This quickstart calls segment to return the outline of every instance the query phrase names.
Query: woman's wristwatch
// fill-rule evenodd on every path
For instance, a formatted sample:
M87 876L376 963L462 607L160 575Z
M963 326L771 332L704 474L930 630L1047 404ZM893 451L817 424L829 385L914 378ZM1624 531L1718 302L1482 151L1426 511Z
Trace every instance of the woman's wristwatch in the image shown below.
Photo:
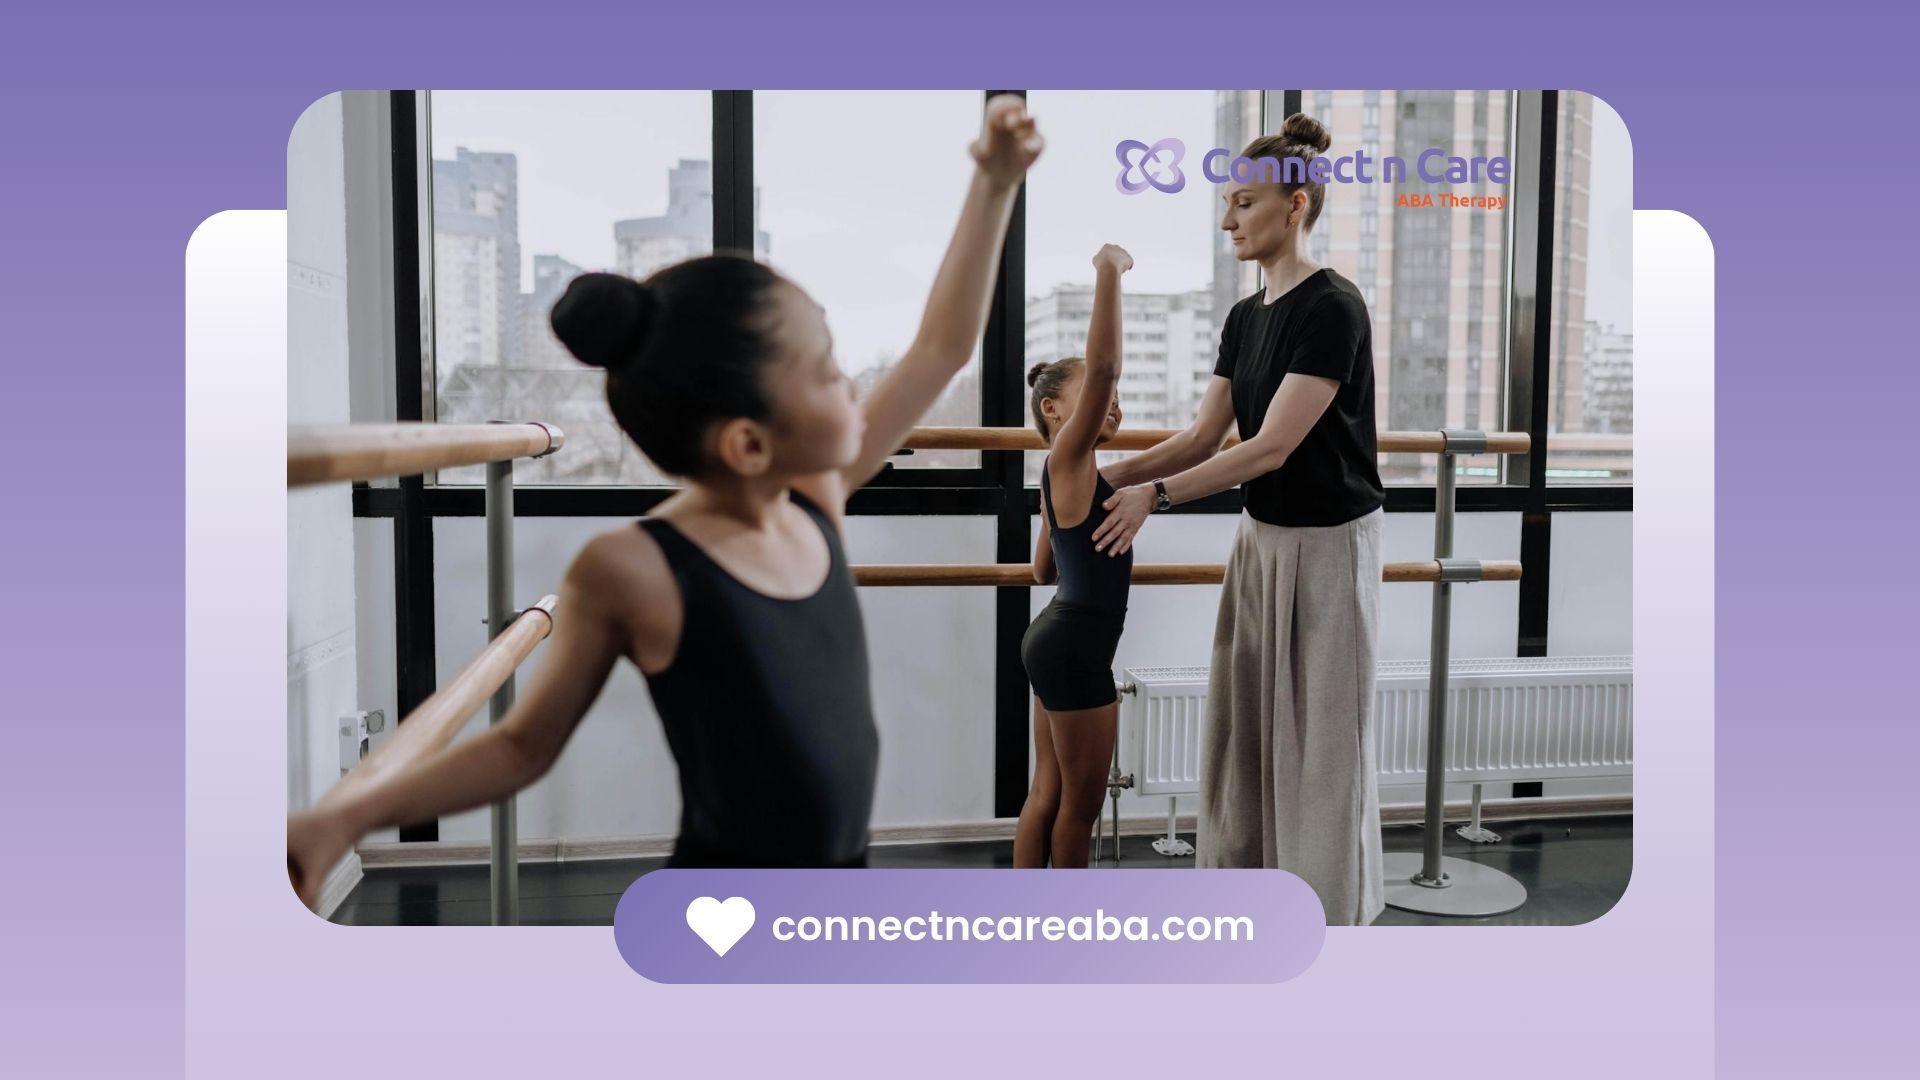
M1155 512L1169 510L1173 504L1166 490L1164 479L1154 479L1153 486L1157 495L1154 508Z

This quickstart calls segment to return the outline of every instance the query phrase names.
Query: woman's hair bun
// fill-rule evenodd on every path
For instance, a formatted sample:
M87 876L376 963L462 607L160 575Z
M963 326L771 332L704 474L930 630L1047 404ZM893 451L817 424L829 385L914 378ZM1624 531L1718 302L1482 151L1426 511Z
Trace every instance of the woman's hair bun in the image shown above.
M1325 127L1318 120L1301 112L1297 112L1286 118L1281 133L1286 142L1313 147L1316 152L1323 153L1331 146L1331 138Z
M1027 377L1027 385L1032 388L1037 382L1042 374L1050 365L1048 362L1040 362L1035 364L1030 370Z
M617 372L639 353L654 320L656 300L649 288L623 275L590 271L574 278L551 310L549 321L556 338L581 362Z

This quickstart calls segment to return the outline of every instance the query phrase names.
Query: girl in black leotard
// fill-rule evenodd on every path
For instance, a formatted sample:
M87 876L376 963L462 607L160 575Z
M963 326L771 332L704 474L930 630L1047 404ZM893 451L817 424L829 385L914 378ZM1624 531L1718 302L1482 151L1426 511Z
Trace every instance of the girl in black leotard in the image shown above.
M1042 584L1059 584L1054 598L1029 627L1022 644L1022 660L1037 697L1034 710L1035 772L1016 832L1016 867L1085 868L1090 835L1102 799L1116 732L1117 700L1111 666L1124 625L1132 557L1112 558L1093 550L1092 534L1106 516L1101 504L1114 490L1098 472L1094 450L1117 434L1121 417L1117 389L1121 365L1120 277L1133 263L1124 249L1108 244L1095 257L1095 299L1084 359L1072 358L1036 365L1029 375L1034 422L1051 449L1041 475L1042 523L1034 559L1035 579Z
M717 255L682 262L639 282L609 274L585 274L572 282L550 316L556 334L580 360L606 369L611 413L654 463L686 484L641 524L605 532L588 543L567 572L544 659L501 724L404 769L333 793L288 822L289 868L296 887L311 905L329 870L363 833L495 802L545 774L622 656L647 677L679 768L684 810L673 862L680 865L862 865L878 761L863 628L839 534L846 496L873 476L972 354L984 330L997 263L1018 187L1042 143L1020 97L1002 94L987 102L970 186L913 344L864 402L836 363L823 311L801 288L751 258Z

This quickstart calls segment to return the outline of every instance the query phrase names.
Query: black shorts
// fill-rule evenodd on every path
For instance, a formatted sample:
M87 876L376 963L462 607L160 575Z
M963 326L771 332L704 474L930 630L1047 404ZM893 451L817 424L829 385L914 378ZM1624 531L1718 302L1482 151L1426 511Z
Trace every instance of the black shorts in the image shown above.
M1043 705L1050 711L1083 710L1112 704L1117 700L1112 665L1124 627L1125 611L1089 607L1055 600L1032 621L1022 641L1021 656L1030 682Z

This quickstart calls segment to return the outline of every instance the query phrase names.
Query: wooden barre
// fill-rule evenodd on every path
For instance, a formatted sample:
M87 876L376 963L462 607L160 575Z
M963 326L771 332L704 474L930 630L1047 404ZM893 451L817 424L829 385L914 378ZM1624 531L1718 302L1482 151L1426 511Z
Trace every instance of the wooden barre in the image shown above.
M564 446L564 435L559 429L540 423L504 424L444 424L425 422L389 424L314 425L290 427L288 438L288 486L295 487L330 482L373 480L386 477L418 475L435 470L547 455Z
M558 598L550 594L515 618L503 633L492 639L467 667L410 713L377 750L357 764L315 804L322 807L397 772L445 747L484 703L495 694L533 650L553 629L552 611Z
M903 443L903 449L996 450L1041 451L1047 449L1037 432L1029 428L993 427L919 427L913 429ZM1437 432L1383 432L1376 437L1380 453L1439 453L1445 449L1445 437ZM1100 446L1104 450L1142 450L1150 448L1179 432L1168 429L1136 429L1119 431L1114 439ZM1500 454L1527 453L1530 447L1530 436L1525 433L1487 432L1487 453ZM1237 435L1230 435L1225 445L1230 447L1239 441Z
M863 586L1035 586L1031 564L1026 563L976 564L874 564L853 566L856 583ZM1137 585L1205 585L1222 583L1225 568L1223 564L1134 564L1131 581ZM1388 563L1383 568L1383 582L1391 583L1439 582L1442 570L1438 561L1424 561ZM1484 581L1516 581L1522 578L1522 565L1519 561L1481 560Z

